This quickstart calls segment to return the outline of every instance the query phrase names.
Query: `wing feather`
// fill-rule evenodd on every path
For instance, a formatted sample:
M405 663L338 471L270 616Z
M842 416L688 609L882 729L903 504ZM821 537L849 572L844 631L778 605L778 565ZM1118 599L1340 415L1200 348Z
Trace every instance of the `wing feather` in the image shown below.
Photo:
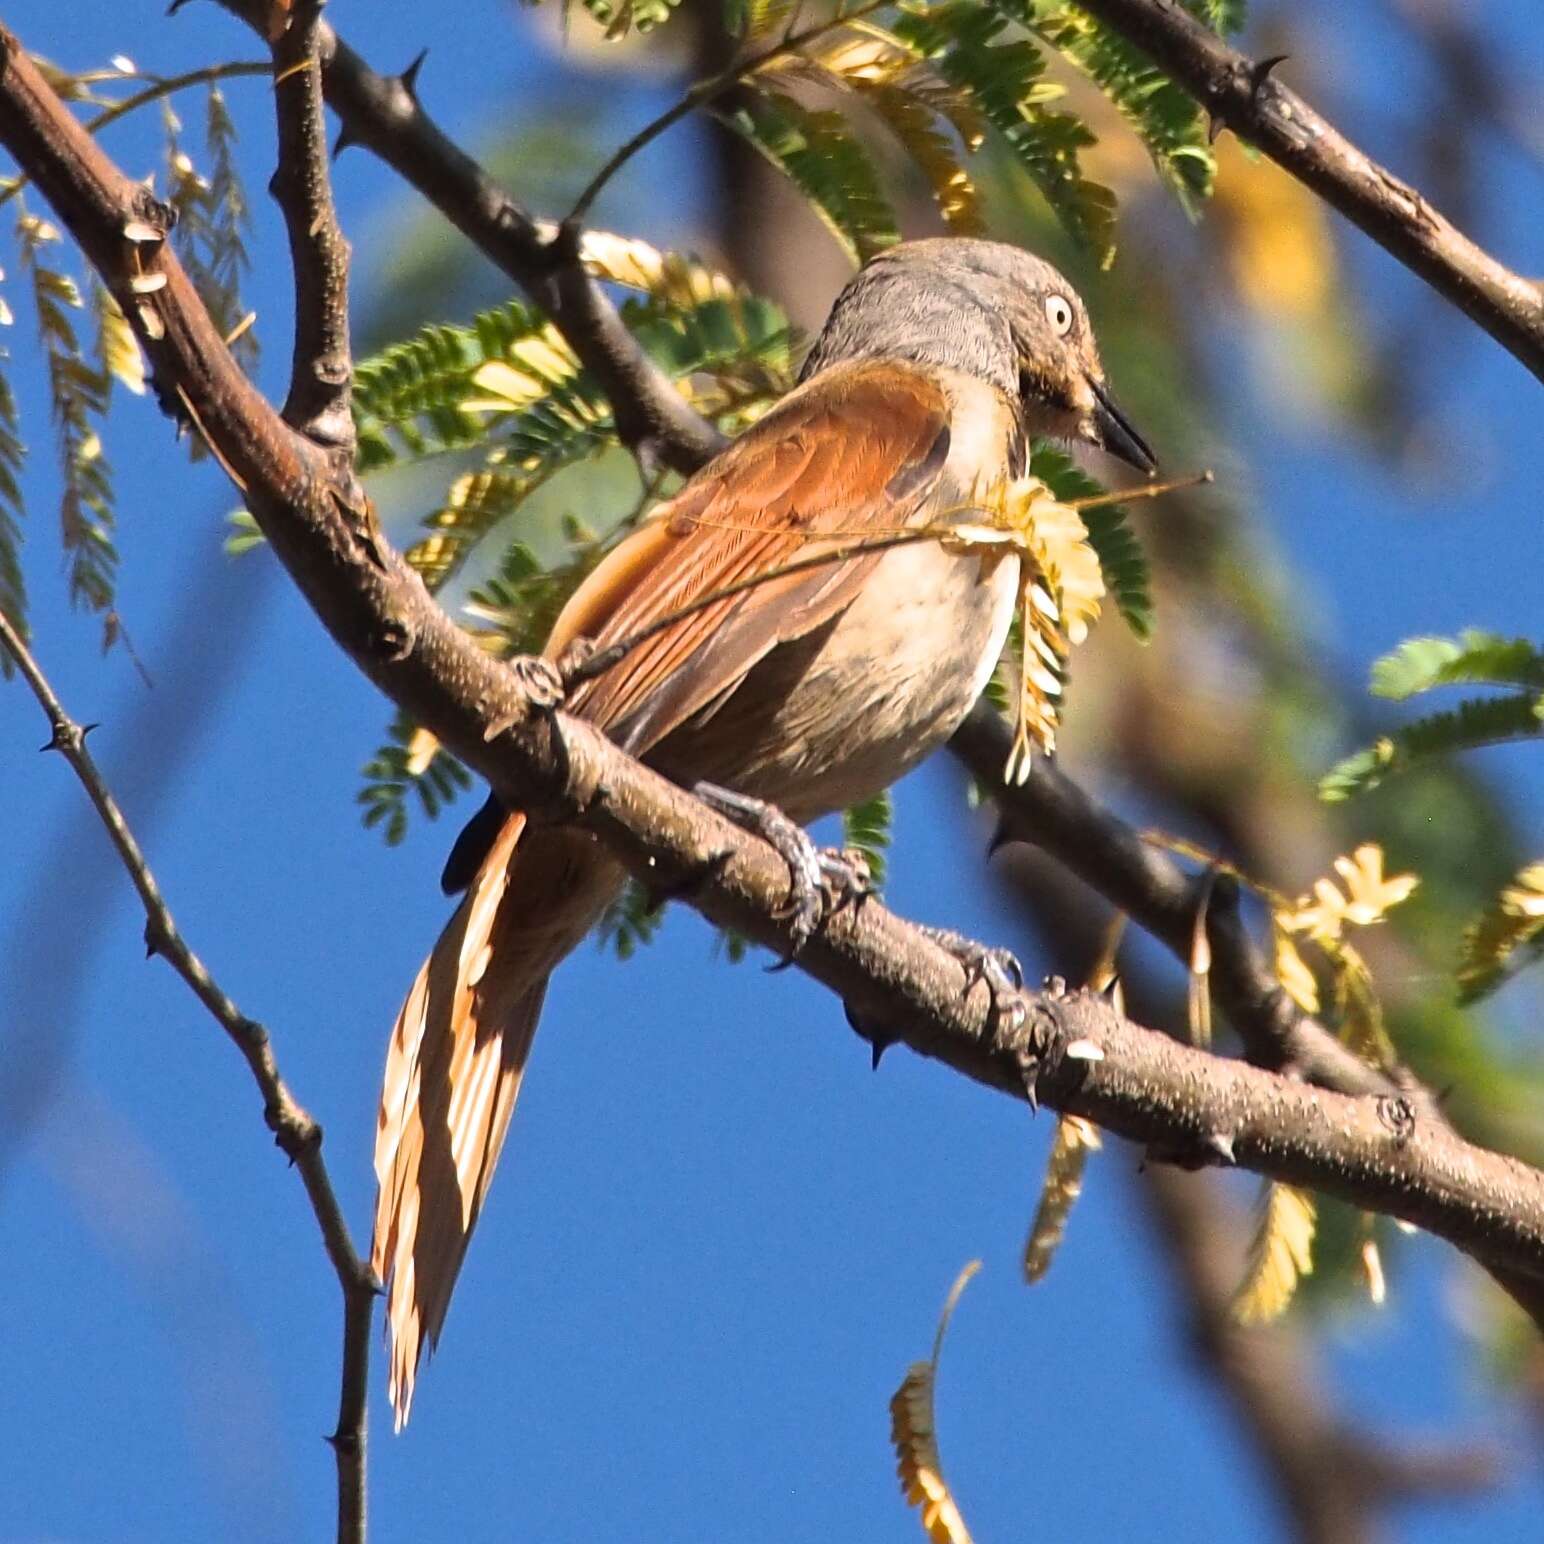
M910 524L936 481L949 445L948 401L930 378L887 360L833 368L798 390L746 433L602 563L571 600L556 624L548 653L558 653L577 635L603 646L625 639L700 598L871 531L878 534ZM856 557L775 579L692 612L631 651L616 666L577 692L569 708L604 726L632 754L643 754L679 724L732 691L765 653L825 625L851 602L877 558Z

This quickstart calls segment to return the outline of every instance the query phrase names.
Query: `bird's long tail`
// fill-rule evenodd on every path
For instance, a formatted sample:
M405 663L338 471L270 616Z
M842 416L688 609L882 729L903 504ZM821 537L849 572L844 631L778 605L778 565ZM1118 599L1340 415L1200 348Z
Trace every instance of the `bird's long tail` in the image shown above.
M527 827L523 815L510 816L412 987L393 1029L383 1083L375 1151L378 1191L372 1250L372 1268L387 1287L389 1387L398 1429L407 1420L423 1344L436 1345L458 1272L495 1168L526 1064L550 973L583 938L621 883L622 873L587 834Z

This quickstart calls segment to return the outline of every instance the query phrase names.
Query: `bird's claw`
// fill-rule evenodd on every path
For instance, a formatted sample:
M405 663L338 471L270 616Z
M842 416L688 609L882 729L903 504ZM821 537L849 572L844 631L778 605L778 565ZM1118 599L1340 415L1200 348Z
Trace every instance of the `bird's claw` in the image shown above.
M695 795L743 828L764 839L783 859L789 868L789 891L774 915L791 928L787 954L769 969L778 970L789 967L829 914L844 905L857 904L872 888L866 862L858 855L832 849L818 850L806 832L772 804L703 782L694 786Z
M857 908L862 902L877 893L868 857L858 848L826 848L819 851L817 855L822 877L822 890L828 916L848 907Z
M961 965L965 973L965 994L979 983L984 983L988 990L994 1015L1000 1015L1008 1003L1022 992L1025 980L1021 963L1009 949L989 947L951 929L927 927L921 930L933 941L950 953Z

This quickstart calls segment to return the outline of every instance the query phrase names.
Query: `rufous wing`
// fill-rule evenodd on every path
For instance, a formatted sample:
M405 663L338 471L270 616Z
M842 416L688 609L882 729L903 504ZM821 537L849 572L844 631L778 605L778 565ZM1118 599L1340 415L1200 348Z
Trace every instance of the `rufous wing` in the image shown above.
M603 647L632 636L700 599L827 550L848 548L910 524L938 478L949 450L948 402L935 381L893 361L833 367L799 389L741 437L601 563L575 594L557 621L546 652L555 657L577 636ZM871 553L771 579L693 610L629 652L620 662L576 693L568 709L602 726L628 751L640 756L682 722L733 689L769 650L821 627L848 606L878 558Z

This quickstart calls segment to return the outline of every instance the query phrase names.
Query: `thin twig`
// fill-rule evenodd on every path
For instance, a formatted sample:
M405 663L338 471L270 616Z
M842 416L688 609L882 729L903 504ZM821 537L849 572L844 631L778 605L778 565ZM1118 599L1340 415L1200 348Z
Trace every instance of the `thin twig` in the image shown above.
M649 470L659 462L682 474L692 472L726 443L724 436L693 407L647 354L581 260L440 129L418 100L416 64L397 76L382 75L368 65L322 21L317 28L325 97L344 125L337 146L358 145L370 150L415 188L536 303L543 308L612 403L619 438ZM270 8L267 0L218 0L263 37Z
M783 55L790 54L825 35L891 4L894 0L863 0L862 4L795 33L786 34L780 41L731 65L715 75L690 87L677 102L642 128L612 154L582 191L563 224L570 229L582 224L594 202L606 185L635 155L694 110L708 104Z
M0 610L0 644L15 663L49 721L52 733L44 750L58 750L73 769L99 815L140 898L146 917L145 937L149 953L161 955L183 979L244 1056L264 1101L264 1117L280 1148L299 1171L344 1299L344 1337L338 1426L332 1437L339 1470L340 1544L362 1544L364 1537L365 1408L370 1330L377 1287L367 1263L357 1252L322 1158L322 1128L298 1102L281 1075L265 1028L242 1013L182 936L143 853L85 742L91 727L72 720L14 625Z
M1213 117L1271 158L1355 224L1495 338L1537 376L1544 380L1544 288L1506 267L1460 231L1413 188L1364 153L1271 73L1281 59L1254 61L1228 45L1175 0L1079 0L1084 9L1132 43L1192 92Z
M154 79L151 85L109 106L85 123L86 130L94 134L146 105L198 84L211 84L230 77L266 76L273 72L269 61L229 61L224 63L193 70L177 76ZM0 192L0 207L26 187L28 179L24 174L10 179Z

